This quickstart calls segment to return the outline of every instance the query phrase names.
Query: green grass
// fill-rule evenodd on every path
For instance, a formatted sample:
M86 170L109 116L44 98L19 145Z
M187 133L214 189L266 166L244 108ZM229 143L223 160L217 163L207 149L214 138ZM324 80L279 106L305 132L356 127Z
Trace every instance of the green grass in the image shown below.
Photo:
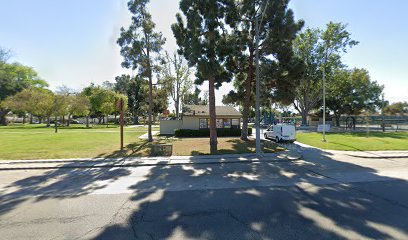
M146 142L138 137L147 132L147 127L131 128L124 128L124 144L126 147L126 152L118 152L120 145L119 126L100 126L87 129L82 125L72 125L70 128L64 127L59 128L58 134L54 133L54 128L46 128L45 125L27 125L18 124L10 126L0 127L0 159L43 159L66 158L77 158L114 157L134 154L137 148Z
M328 142L322 142L322 133L297 133L297 141L316 147L324 149L337 150L345 150L368 151L391 150L408 150L408 133L404 132L370 132L368 138L366 132L360 132L356 133L327 133L326 138Z

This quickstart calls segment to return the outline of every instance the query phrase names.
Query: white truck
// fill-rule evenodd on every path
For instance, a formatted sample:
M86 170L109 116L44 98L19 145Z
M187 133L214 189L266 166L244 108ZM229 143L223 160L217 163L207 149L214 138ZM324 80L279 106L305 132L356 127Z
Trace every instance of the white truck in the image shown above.
M276 141L277 142L285 141L294 142L296 139L296 129L294 125L278 124L269 127L264 134L265 139L271 139Z

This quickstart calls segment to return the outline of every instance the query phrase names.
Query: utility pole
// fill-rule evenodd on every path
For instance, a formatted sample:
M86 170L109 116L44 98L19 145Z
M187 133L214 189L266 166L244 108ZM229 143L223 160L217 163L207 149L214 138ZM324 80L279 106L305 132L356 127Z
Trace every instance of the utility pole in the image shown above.
M58 131L57 116L58 107L57 106L57 95L55 95L55 99L54 104L55 104L54 108L55 107L54 111L55 111L54 125L55 133L59 132Z
M384 92L382 95L382 108L381 112L382 118L382 131L385 132L385 127L384 112Z
M259 158L262 154L262 153L260 141L260 93L259 70L259 16L257 15L255 20L256 40L256 91L256 108L255 106L256 112L256 154Z
M325 97L326 93L326 81L325 70L327 57L327 53L326 46L325 47L325 57L323 60L323 130L322 128L323 137L322 141L325 142L326 142L326 106L326 101Z
M124 118L124 110L123 112L124 106L124 101L122 97L119 101L120 118L120 148L122 152L123 150L123 145L124 147L123 140L123 134Z
M255 25L256 43L255 47L256 51L256 58L255 62L256 66L256 106L255 108L256 112L256 152L257 157L261 157L262 156L262 152L260 140L260 90L259 69L259 24L260 26L259 19L259 13L255 18ZM268 2L267 0L262 13L261 24L267 7Z

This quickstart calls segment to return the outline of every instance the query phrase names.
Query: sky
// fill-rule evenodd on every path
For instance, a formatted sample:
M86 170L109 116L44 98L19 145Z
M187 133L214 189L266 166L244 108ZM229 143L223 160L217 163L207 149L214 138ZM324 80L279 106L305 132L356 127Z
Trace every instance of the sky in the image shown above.
M115 76L132 72L121 67L122 58L119 53L120 49L116 43L121 27L130 25L130 17L125 0L0 0L0 47L12 50L13 56L11 61L17 61L25 65L32 66L50 85L53 90L62 85L79 90L93 82L99 84L105 81L114 81ZM408 101L408 71L406 71L408 50L408 32L406 14L408 7L408 0L293 0L289 3L297 20L303 19L306 27L316 27L323 28L330 21L347 23L353 39L361 42L342 57L344 61L349 67L364 68L368 70L372 79L385 86L385 98L391 102ZM178 0L151 0L149 6L154 22L167 40L164 49L170 52L176 51L177 46L170 27L175 21L175 15L178 11ZM232 84L224 84L216 94L216 105L221 105L222 96L232 88ZM204 84L201 89L207 89Z

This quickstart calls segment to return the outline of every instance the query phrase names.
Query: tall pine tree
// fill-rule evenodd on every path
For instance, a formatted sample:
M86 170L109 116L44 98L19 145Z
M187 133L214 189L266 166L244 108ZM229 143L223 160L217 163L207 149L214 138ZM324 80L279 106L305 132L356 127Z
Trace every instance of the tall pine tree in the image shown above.
M132 15L132 22L128 29L121 28L121 33L117 42L121 47L121 54L124 58L122 65L124 68L138 69L141 77L145 77L148 78L149 84L149 92L148 123L148 140L149 142L153 141L151 127L152 122L153 100L153 86L152 81L153 75L153 71L157 69L158 62L157 61L157 56L160 52L165 41L160 32L154 32L155 25L149 12L147 11L146 6L150 0L130 0L128 3L128 8Z
M235 4L233 0L209 0L205 1L199 0L180 0L180 9L184 15L187 23L185 24L181 15L177 13L177 23L172 25L172 29L178 44L178 50L188 61L190 66L196 66L196 84L201 84L207 79L209 83L209 101L210 123L210 149L211 153L217 153L216 113L215 106L215 89L221 86L223 82L229 82L233 76L226 68L232 55L234 45L230 41L228 30L234 27L232 20L237 13L235 10Z

